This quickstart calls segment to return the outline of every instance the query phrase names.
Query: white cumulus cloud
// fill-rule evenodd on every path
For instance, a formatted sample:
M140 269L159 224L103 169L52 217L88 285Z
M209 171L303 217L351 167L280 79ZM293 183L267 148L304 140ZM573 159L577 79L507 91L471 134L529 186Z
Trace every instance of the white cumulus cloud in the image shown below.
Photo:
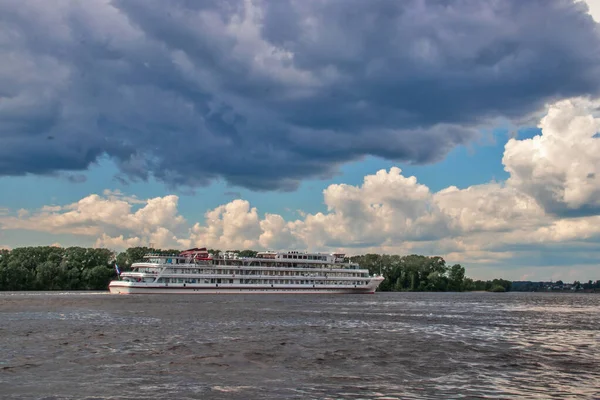
M44 206L39 211L25 213L20 210L16 216L0 217L0 226L3 230L18 229L55 233L69 234L99 237L95 245L120 247L153 243L160 246L172 243L174 235L170 231L180 229L185 223L185 219L177 212L178 197L174 195L149 199L145 200L141 206L137 200L132 203L131 199L111 196L105 197L96 194L92 194L76 202L62 206ZM126 232L129 237L124 239L122 232ZM134 206L140 207L134 210Z

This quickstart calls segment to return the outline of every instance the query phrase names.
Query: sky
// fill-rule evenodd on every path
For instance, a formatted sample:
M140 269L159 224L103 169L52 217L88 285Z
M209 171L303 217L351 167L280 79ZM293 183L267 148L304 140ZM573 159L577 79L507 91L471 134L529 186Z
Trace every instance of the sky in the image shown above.
M134 245L165 248L290 249L328 252L437 255L466 267L467 275L477 279L548 280L600 280L600 26L600 0L507 0L503 1L389 0L281 0L165 1L157 0L89 0L85 2L26 0L0 3L0 229L0 249L44 245L105 247L118 251Z

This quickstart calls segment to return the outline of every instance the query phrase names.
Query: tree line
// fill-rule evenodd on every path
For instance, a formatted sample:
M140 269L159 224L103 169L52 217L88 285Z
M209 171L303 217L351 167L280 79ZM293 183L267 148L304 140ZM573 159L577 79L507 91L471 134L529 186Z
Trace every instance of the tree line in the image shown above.
M379 287L379 291L484 291L503 292L511 290L511 281L500 279L489 280L485 281L468 278L465 274L465 268L459 264L448 266L443 258L438 256L408 255L404 256L393 255L367 254L350 257L350 261L358 263L362 268L368 268L371 274L382 274L385 279Z
M572 283L566 283L560 280L553 282L554 281L547 282L541 281L537 282L527 281L514 281L512 287L513 291L542 292L540 291L572 291L595 292L600 292L600 280L583 282L576 280Z
M178 254L181 250L173 249L155 249L144 247L133 247L119 253L103 248L96 248L39 246L41 247L24 247L11 250L0 250L0 291L46 290L106 290L110 281L116 278L115 263L123 271L130 269L132 263L142 261L144 255L149 253L162 254ZM389 255L368 254L346 258L354 262L369 270L371 274L382 274L385 279L379 287L380 291L510 291L512 282L502 279L484 281L471 279L465 276L465 268L459 264L448 266L443 258L418 255ZM251 250L232 250L242 257L253 257L258 252ZM210 254L220 254L221 250L209 249Z
M177 254L179 250L158 250L140 247L132 248L118 254L108 249L98 248L40 246L16 248L12 250L0 250L0 291L51 290L106 290L110 281L117 277L115 263L123 270L127 270L133 262L141 261L143 256L150 252L165 254Z

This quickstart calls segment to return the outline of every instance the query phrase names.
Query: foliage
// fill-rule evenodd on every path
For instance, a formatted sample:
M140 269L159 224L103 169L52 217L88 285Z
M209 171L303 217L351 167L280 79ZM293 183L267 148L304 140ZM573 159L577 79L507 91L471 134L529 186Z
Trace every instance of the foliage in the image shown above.
M130 269L132 263L142 261L145 254L154 253L163 255L178 254L181 250L171 249L165 250L142 247L130 248L118 255L107 249L74 247L64 248L49 246L31 247L17 248L13 250L0 250L0 291L35 290L106 290L110 281L117 278L115 267L115 262L122 271Z
M107 249L88 248L76 247L62 248L49 246L18 248L10 251L4 250L0 252L0 290L103 290L107 288L108 282L116 277L114 266L114 253Z
M237 250L234 252L238 253L238 256L241 257L249 257L251 258L256 256L258 252L257 251L249 250L243 250L241 251Z
M134 262L139 262L143 260L143 256L151 253L161 255L172 255L179 254L182 250L173 249L169 249L165 250L146 247L132 247L123 252L119 253L116 257L116 263L121 271L129 270Z
M369 269L371 274L382 274L385 279L377 290L384 291L489 291L496 286L502 287L505 291L509 291L511 287L511 282L497 278L492 281L475 281L465 276L465 268L459 264L448 266L443 258L437 256L431 257L419 255L410 255L404 256L392 255L367 254L351 257L349 260Z
M547 282L542 281L538 282L526 281L518 281L512 282L512 290L515 291L533 292L544 291L573 291L596 292L600 292L600 280L595 281L590 280L584 283L576 280L572 284L563 282L562 280L554 282L551 281Z

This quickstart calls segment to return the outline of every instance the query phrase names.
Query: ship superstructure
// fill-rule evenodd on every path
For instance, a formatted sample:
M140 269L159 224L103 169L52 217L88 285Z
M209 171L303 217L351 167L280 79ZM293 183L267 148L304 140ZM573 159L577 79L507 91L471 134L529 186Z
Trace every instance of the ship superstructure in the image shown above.
M145 261L132 264L132 271L122 272L119 280L112 281L109 286L110 292L119 294L150 293L188 293L192 294L209 293L373 293L384 279L380 276L370 276L368 269L361 269L359 265L345 260L345 255L340 253L315 253L295 251L276 252L272 251L259 252L255 257L240 257L235 253L226 252L217 256L210 255L205 248L193 248L176 255L166 255L150 254L145 256Z

